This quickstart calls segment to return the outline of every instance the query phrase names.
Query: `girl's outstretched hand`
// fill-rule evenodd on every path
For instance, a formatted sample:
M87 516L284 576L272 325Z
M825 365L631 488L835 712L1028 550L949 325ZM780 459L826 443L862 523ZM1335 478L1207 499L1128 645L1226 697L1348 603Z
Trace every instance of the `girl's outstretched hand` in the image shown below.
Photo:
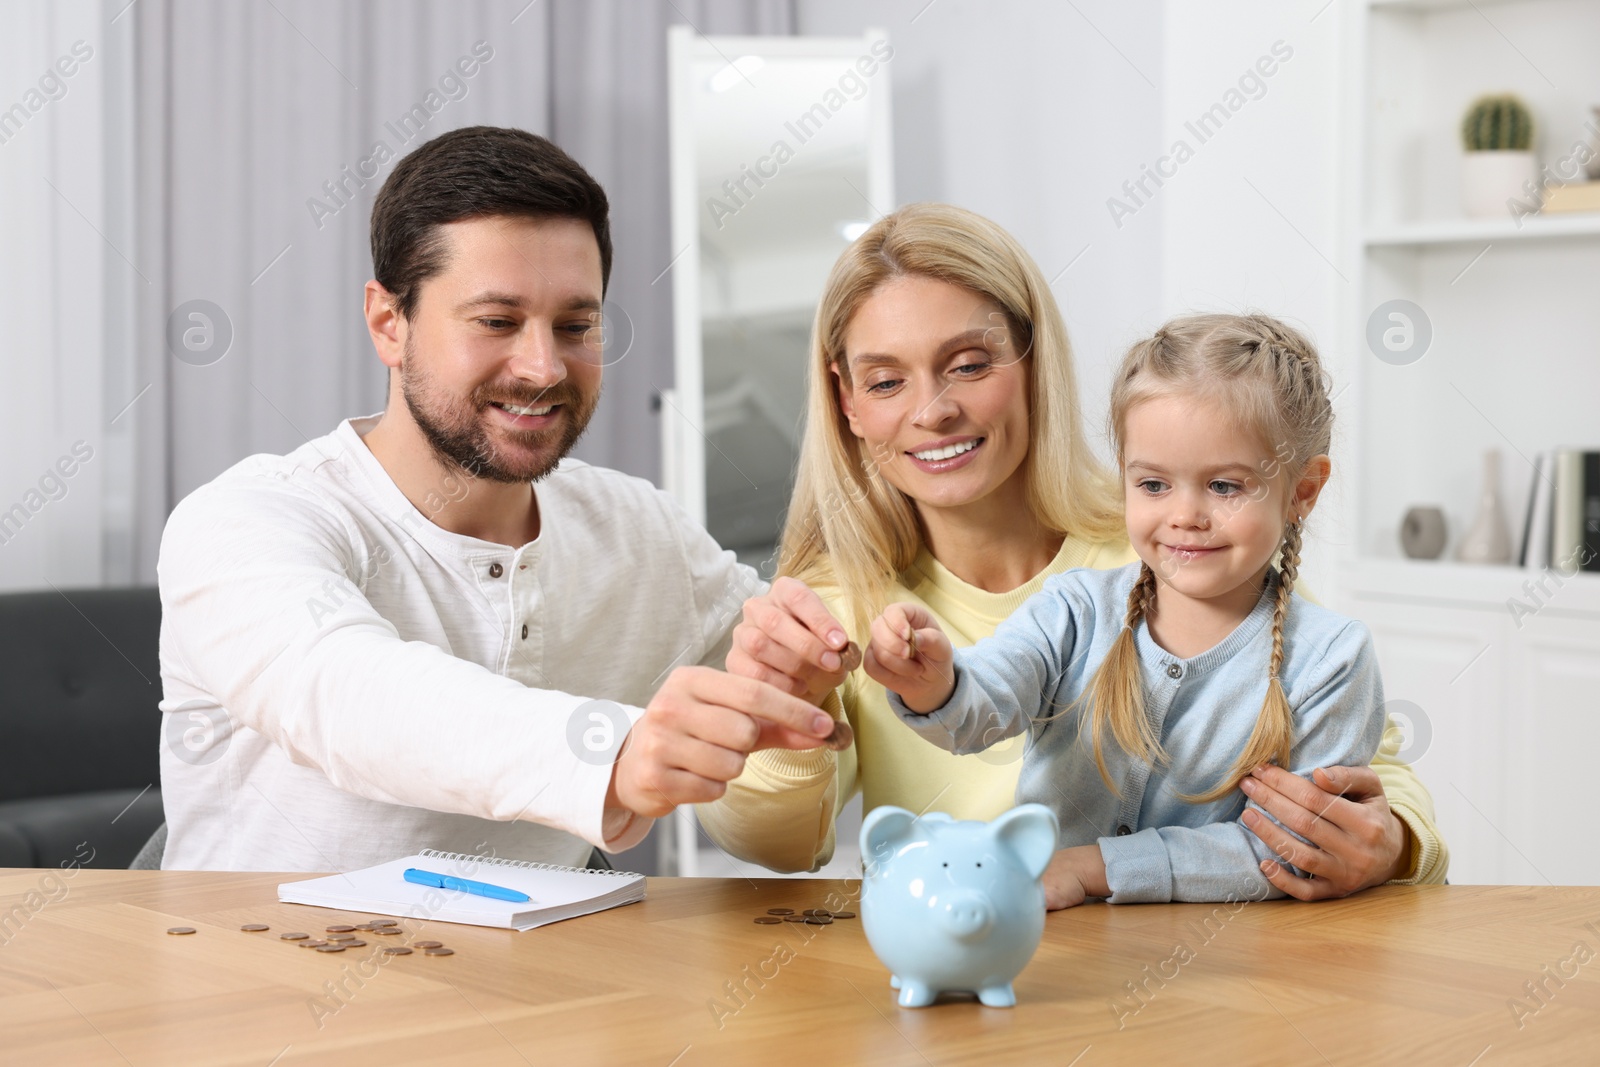
M864 667L869 676L899 696L909 709L924 715L947 704L955 687L953 665L953 647L927 608L915 604L895 603L886 608L872 623L869 646L864 652Z

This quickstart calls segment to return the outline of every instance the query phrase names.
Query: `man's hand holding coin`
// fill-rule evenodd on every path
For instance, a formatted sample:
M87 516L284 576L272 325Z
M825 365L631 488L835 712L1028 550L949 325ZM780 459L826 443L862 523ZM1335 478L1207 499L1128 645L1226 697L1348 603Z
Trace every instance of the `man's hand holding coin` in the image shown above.
M834 720L810 703L757 680L699 666L675 669L632 727L616 761L606 803L608 809L625 808L642 816L659 817L681 804L710 802L722 796L729 781L741 774L747 754L761 748L813 749L826 742L836 728Z

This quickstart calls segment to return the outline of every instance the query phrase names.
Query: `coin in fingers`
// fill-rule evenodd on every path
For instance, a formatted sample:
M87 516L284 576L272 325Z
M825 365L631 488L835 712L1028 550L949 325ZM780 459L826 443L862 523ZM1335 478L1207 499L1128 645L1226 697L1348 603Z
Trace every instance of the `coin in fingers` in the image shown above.
M849 723L842 720L836 720L832 729L825 742L828 748L837 752L848 748L853 742L853 731Z

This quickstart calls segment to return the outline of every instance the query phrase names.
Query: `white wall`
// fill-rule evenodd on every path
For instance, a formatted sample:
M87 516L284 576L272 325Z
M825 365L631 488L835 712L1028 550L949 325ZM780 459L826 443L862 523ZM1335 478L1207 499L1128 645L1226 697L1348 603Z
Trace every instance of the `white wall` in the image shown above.
M1012 0L937 0L930 4L860 0L799 0L799 33L821 35L857 34L869 26L884 27L895 50L891 70L898 201L946 200L986 215L1010 230L1034 256L1061 304L1076 352L1083 408L1096 442L1101 441L1110 375L1128 345L1159 323L1162 204L1158 202L1117 227L1105 204L1123 181L1160 153L1163 7L1154 0L1082 0L1074 5Z
M79 0L50 4L0 3L0 216L0 515L0 590L99 585L103 572L101 538L103 485L117 450L102 370L105 347L104 281L136 277L137 271L114 250L106 235L103 89L110 59L105 18L99 2Z

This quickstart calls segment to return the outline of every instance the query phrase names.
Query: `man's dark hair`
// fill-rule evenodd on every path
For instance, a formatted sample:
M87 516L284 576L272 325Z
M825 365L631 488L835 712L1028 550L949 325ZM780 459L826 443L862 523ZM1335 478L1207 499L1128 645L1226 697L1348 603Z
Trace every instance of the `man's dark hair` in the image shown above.
M445 267L446 246L439 226L462 219L499 215L535 218L571 218L589 222L598 243L602 270L602 293L608 282L612 259L607 197L598 183L573 159L547 139L520 129L478 126L448 131L400 159L376 196L371 218L371 247L375 279L393 295L398 312L408 320L415 311L420 285Z

